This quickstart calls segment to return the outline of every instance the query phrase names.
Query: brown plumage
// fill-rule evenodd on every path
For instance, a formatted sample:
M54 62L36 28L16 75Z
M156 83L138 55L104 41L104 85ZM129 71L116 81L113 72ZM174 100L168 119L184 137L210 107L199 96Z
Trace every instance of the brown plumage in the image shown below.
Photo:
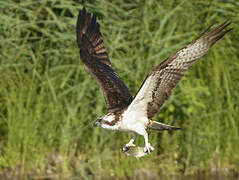
M133 100L131 95L127 87L110 66L111 65L100 31L99 25L96 21L96 15L91 16L84 8L79 13L76 30L77 40L78 46L80 50L80 55L83 63L86 69L96 81L103 92L107 106L108 113L95 121L94 126L99 126L107 129L131 132L133 136L129 143L125 146L132 146L137 134L144 136L145 142L145 151L149 152L155 149L149 144L146 128L157 130L176 130L180 128L163 124L152 120L153 116L157 113L163 104L168 98L189 67L200 57L207 53L211 46L224 36L224 35L232 29L224 30L230 23L228 20L211 30L211 26L196 40L185 47L178 51L151 70Z
M80 53L82 61L86 69L92 76L96 81L102 90L104 95L107 106L108 112L117 112L117 111L127 107L132 101L132 97L128 89L124 83L119 77L114 70L110 67L111 63L108 57L104 43L100 31L100 27L96 20L96 15L91 16L90 14L86 12L85 8L79 12L76 29L77 41L78 46L80 49Z
M138 108L143 106L147 112L147 117L150 119L154 117L154 116L159 110L163 104L168 98L171 94L173 89L184 75L188 68L200 57L207 53L210 47L214 44L228 32L232 30L230 29L223 31L230 23L229 21L225 21L225 22L211 30L210 29L211 26L196 40L180 50L165 60L157 66L152 69L145 80L142 86L147 82L148 83L146 89L140 89L138 93L142 91L144 97L136 95L132 105L139 99L144 99L139 103L135 103L135 105L138 104ZM137 106L133 107L137 109Z

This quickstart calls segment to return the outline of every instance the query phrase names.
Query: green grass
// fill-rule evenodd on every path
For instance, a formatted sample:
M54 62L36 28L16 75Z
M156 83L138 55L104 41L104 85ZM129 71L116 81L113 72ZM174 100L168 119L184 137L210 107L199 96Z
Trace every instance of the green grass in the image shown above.
M73 0L17 1L0 1L0 156L1 178L13 178L26 179L30 178L87 179L123 179L133 177L139 179L193 175L194 176L208 176L214 173L219 173L223 175L231 175L239 171L239 90L239 78L238 74L239 64L239 31L239 3L235 0L225 1L221 0L209 1L153 1L113 1L105 0L82 3ZM174 52L193 40L212 23L218 24L229 18L232 22L233 31L228 34L191 68L175 90L173 94L155 118L158 121L183 127L181 132L160 132L150 131L150 142L162 146L150 155L139 160L127 157L121 152L121 148L129 140L130 134L113 132L93 127L93 123L96 118L106 112L104 97L95 82L83 68L76 43L75 28L78 11L84 6L91 12L95 12L98 16L98 20L113 67L128 86L134 96L151 67L158 64ZM138 137L135 143L143 145L143 137Z

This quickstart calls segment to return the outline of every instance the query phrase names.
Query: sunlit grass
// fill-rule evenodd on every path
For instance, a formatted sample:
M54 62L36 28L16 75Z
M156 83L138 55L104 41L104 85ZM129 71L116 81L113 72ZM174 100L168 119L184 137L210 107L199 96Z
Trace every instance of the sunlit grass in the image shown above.
M233 0L229 2L217 1L137 1L127 2L102 0L84 4L89 11L97 14L103 36L113 67L125 82L134 96L150 69L194 39L212 23L220 23L227 19L232 20L233 31L228 34L191 68L159 113L155 118L159 121L183 127L183 131L170 133L150 131L150 140L152 144L160 145L160 149L139 161L135 159L126 157L121 151L122 146L129 140L130 136L126 133L111 132L103 129L93 128L92 124L96 118L106 112L104 97L95 82L84 69L80 61L79 51L76 44L75 35L75 25L79 9L84 5L71 0L60 0L36 1L25 0L20 3L16 1L0 1L0 142L0 167L3 172L7 167L16 171L21 167L19 171L22 175L29 174L34 176L79 177L83 179L94 179L125 177L155 175L170 176L221 171L227 173L239 170L239 121L238 117L239 111L238 105L239 99L239 78L238 73L239 65L238 40L239 17L238 2ZM138 137L135 143L143 145L143 138Z

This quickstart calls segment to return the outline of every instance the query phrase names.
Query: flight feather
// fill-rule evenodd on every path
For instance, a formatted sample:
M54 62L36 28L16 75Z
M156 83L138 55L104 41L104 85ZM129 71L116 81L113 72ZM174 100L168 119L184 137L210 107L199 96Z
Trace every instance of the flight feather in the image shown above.
M131 103L132 99L131 94L126 86L113 69L110 67L111 63L108 56L102 37L99 24L96 21L96 15L91 16L90 13L86 12L85 7L79 12L76 29L77 42L80 52L81 59L86 69L92 76L96 81L100 87L103 92L105 99L107 107L108 112L113 112L121 110L127 107Z
M214 44L228 32L232 29L230 29L223 31L231 22L225 21L225 22L211 30L210 29L211 26L196 40L185 47L178 51L158 65L151 70L142 85L135 97L129 108L134 111L141 108L142 115L146 115L150 119L158 112L160 108L167 99L171 95L172 91L176 86L187 70L196 60L208 52L209 48Z

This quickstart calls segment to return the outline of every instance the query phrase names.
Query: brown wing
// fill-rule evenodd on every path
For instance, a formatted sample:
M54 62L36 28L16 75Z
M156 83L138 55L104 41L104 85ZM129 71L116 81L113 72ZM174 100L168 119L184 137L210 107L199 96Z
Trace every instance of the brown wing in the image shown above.
M140 112L142 116L146 116L151 119L159 110L162 105L168 98L171 94L174 87L176 86L187 70L195 61L197 59L207 53L210 47L214 44L228 32L232 29L222 31L231 23L227 21L211 30L210 29L211 26L196 40L174 54L168 58L156 67L154 67L148 75L134 99L130 105L128 109L133 112L138 111L138 115Z
M109 60L100 30L99 24L96 21L96 15L91 16L90 14L86 12L85 8L79 12L77 23L76 31L78 47L79 47L82 61L87 71L91 74L98 84L103 92L107 106L108 113L109 112L120 110L128 106L132 102L132 97L128 89L124 83L110 66L111 64Z

